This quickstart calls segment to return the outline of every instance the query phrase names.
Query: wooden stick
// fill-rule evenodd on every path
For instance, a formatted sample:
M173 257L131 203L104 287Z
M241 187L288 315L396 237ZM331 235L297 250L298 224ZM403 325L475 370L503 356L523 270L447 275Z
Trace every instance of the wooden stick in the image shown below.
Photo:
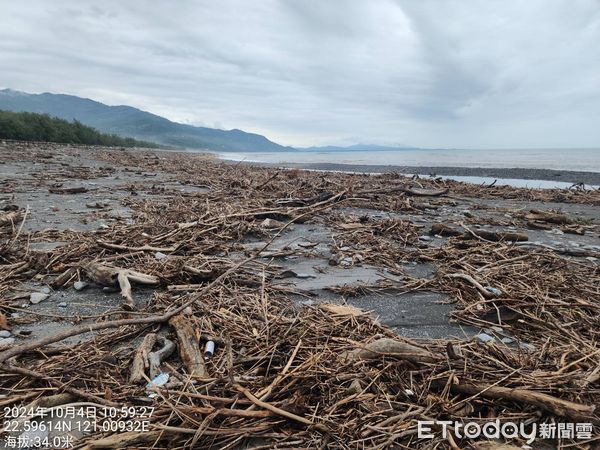
M278 415L285 417L306 425L314 425L313 421L284 410L262 401L257 398L245 388L241 386L236 384L234 388L243 394L256 405L271 411Z
M468 282L480 292L484 298L489 299L496 297L494 293L488 290L471 276L466 274L458 273L453 274L446 274L445 276L449 278L459 278L464 280Z
M579 420L590 420L596 408L596 405L590 406L564 400L542 393L525 389L500 387L501 386L487 386L483 384L462 384L452 384L450 387L452 391L465 394L479 396L487 398L511 400L520 403L531 404L561 417L568 417Z
M15 373L46 381L59 388L78 397L100 404L113 407L120 407L120 404L102 398L92 394L87 393L75 388L66 385L59 381L49 377L41 373L27 369L7 364L5 364L0 367L6 372L11 373Z
M121 289L121 294L124 300L123 308L127 310L131 311L135 309L135 303L132 296L131 290L131 286L129 280L125 271L119 271L117 277L119 285Z
M165 314L132 319L125 319L87 324L82 325L17 346L12 347L0 353L0 364L15 356L58 341L87 332L123 326L166 322L173 317L194 303L230 275L246 264L257 258L281 233L286 228L297 220L308 214L311 214L317 211L311 211L296 217L290 221L281 229L257 252L253 255L239 262L216 278L199 291L189 300L178 307L164 313Z
M148 356L154 346L157 337L155 333L148 333L144 338L137 349L132 363L129 381L132 383L138 383L145 380L144 375L145 371L149 366Z
M166 247L155 247L147 245L136 247L130 247L128 246L109 243L101 240L95 241L102 247L109 249L136 252L143 252L147 251L152 252L174 252L177 248L176 246Z

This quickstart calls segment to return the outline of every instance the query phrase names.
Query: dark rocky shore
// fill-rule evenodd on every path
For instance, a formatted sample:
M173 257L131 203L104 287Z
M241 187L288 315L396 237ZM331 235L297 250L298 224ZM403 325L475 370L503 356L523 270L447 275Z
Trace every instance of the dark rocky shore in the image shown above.
M392 172L423 175L456 176L488 177L502 179L542 180L564 182L576 184L581 183L588 185L600 185L600 173L594 172L520 168L492 168L470 167L436 167L418 166L372 165L339 164L333 163L288 163L280 164L258 163L250 163L263 166L273 166L316 170L369 173L388 173Z

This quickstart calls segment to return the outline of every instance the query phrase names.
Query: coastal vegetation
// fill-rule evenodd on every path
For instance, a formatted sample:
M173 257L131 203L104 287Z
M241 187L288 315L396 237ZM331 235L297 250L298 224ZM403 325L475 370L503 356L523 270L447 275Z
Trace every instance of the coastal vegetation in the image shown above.
M84 125L76 120L72 122L47 115L28 112L14 112L0 110L0 139L31 141L39 141L76 144L130 147L157 147L157 144L111 134L102 133L91 127Z

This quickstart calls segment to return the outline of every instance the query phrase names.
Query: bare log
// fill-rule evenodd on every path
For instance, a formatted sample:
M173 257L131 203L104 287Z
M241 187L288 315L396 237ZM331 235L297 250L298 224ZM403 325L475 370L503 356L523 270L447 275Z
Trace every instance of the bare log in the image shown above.
M202 351L200 349L198 340L189 319L181 314L170 319L169 324L175 329L179 343L179 354L189 374L193 376L204 378L208 377L204 362Z
M381 338L351 352L350 357L355 360L370 360L380 358L384 356L392 356L419 364L426 363L434 363L440 359L440 356L434 354L422 348L412 344L388 338Z
M442 223L436 223L432 225L429 233L432 235L449 236L460 236L464 234L462 231L453 228L449 226Z

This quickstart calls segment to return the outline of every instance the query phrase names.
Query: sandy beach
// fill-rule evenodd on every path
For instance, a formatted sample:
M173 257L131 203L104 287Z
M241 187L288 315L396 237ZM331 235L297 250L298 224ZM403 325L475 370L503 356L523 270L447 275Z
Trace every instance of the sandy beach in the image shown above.
M106 406L152 406L155 410L147 433L94 432L78 434L79 443L116 448L159 442L169 446L184 444L201 421L208 426L196 445L218 445L290 445L310 447L366 440L368 446L384 445L390 434L370 432L375 428L391 432L401 404L413 406L404 426L415 431L394 439L413 449L433 443L416 437L416 421L424 417L459 417L467 404L472 414L598 421L597 353L591 343L598 341L598 261L600 257L600 192L581 189L539 190L400 177L395 170L369 167L383 176L280 169L219 161L201 154L30 143L0 143L0 326L5 333L0 342L3 404L11 404L48 378L74 402L82 400ZM456 169L460 174L546 178L598 184L598 174L562 173ZM157 360L169 381L147 389L147 381L156 377L142 358L170 342L174 346ZM203 359L207 340L217 347L212 358ZM303 166L312 169L347 170L339 166ZM505 387L524 391L523 396L512 395Z

